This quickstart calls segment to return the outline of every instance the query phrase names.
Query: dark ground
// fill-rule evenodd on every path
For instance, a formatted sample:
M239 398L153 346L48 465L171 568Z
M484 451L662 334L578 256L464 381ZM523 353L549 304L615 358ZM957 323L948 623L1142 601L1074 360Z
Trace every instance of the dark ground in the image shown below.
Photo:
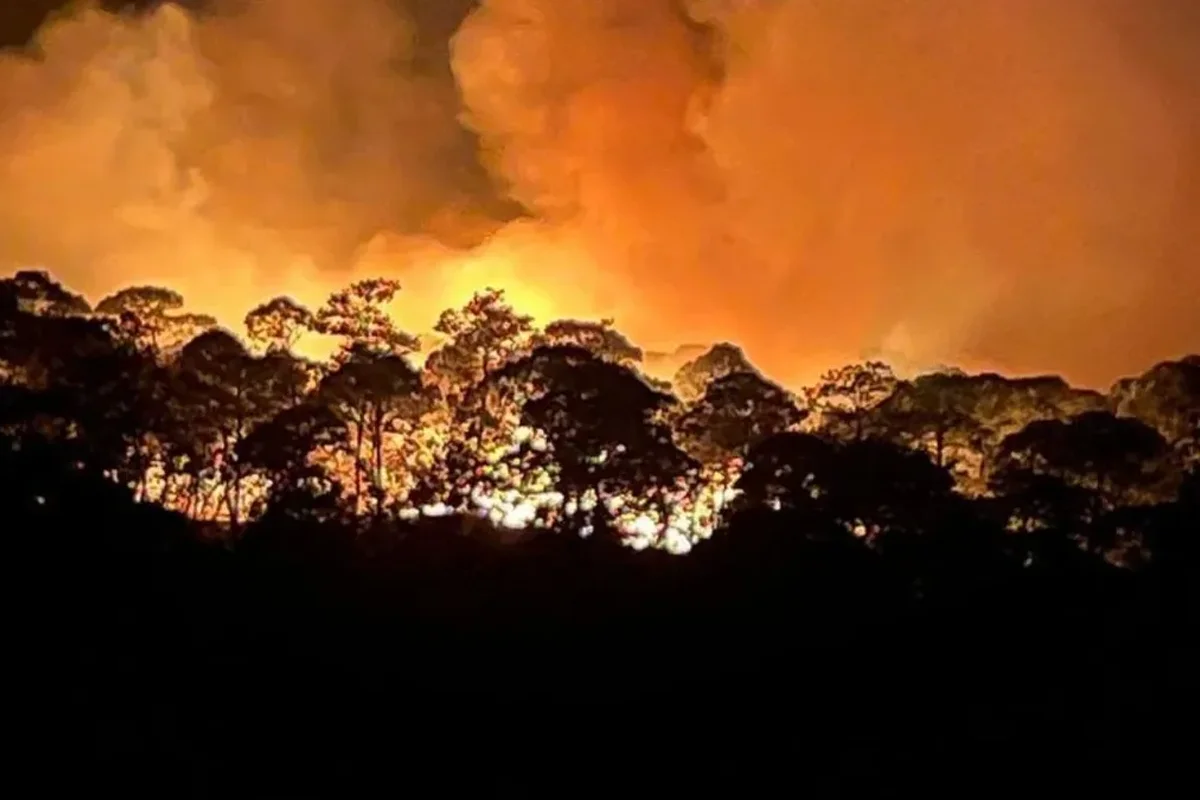
M579 572L535 588L520 562L549 555L504 553L455 606L430 579L418 589L391 565L339 564L331 553L286 566L274 555L190 543L171 516L138 512L141 528L9 530L37 544L12 564L25 595L17 608L32 642L12 655L34 667L36 678L15 700L32 714L31 761L46 791L53 785L161 796L351 796L386 791L650 789L760 792L793 790L824 796L924 792L996 795L1014 790L1165 792L1193 751L1194 645L1183 638L1178 610L1166 615L1160 585L1114 570L977 587L945 602L897 603L880 588L840 587L822 578L785 597L758 575L754 593L723 593L699 567L634 566L604 549L582 554L623 577L601 612L593 589L562 593L587 581ZM646 569L672 588L652 598ZM583 562L558 552L559 570L578 570Z

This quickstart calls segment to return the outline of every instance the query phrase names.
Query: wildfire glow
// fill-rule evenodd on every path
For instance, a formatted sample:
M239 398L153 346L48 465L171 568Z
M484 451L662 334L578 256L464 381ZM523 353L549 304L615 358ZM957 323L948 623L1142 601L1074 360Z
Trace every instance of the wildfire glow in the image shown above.
M676 0L254 0L204 3L138 3L139 13L107 12L97 3L77 3L0 56L0 271L41 263L92 302L131 284L169 286L231 331L262 300L285 294L312 308L353 279L382 276L403 284L392 313L407 332L428 334L438 314L491 285L536 321L610 318L641 347L665 351L697 342L736 341L764 371L791 386L809 382L829 367L875 355L916 370L946 363L1013 374L1053 372L1095 388L1142 366L1195 348L1200 204L1197 16L1176 0L964 0L949 14L940 3ZM333 344L309 336L298 350L317 359L330 355Z
M740 461L707 465L648 495L590 490L571 497L558 489L555 464L530 463L526 456L554 452L543 433L511 419L476 443L479 468L471 475L440 487L436 501L417 504L409 496L416 484L445 453L450 443L463 436L444 411L435 411L415 425L399 426L384 437L384 480L390 513L401 519L462 515L475 516L501 528L517 531L544 529L566 519L582 537L591 535L594 511L603 503L627 545L639 550L654 547L685 555L697 541L708 538L720 526L722 511L737 493L733 487L743 466ZM228 522L231 518L229 486L216 476L208 478L199 503L182 499L196 494L184 492L185 486L175 485L162 467L154 469L138 497L198 518ZM261 477L249 476L239 488L238 518L250 519L258 512L271 484ZM311 457L346 487L352 487L353 464L344 451L326 448ZM367 510L368 499L355 500L359 513ZM600 452L595 458L602 462L609 454ZM363 460L372 461L374 454L366 451Z

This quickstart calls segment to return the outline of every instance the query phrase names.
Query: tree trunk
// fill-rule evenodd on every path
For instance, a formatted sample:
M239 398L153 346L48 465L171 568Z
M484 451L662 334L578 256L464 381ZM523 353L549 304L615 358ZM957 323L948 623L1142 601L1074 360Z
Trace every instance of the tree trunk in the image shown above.
M355 493L355 514L360 514L362 510L361 504L362 500L362 459L364 439L365 415L360 414L356 423L354 469Z
M375 412L375 418L373 422L373 447L375 499L375 512L377 521L382 519L383 513L384 492L383 479L383 442L384 414L382 408L377 408Z
M231 467L233 471L233 502L236 508L230 520L235 534L239 532L242 522L241 512L244 498L244 475L237 452L237 448L246 434L247 422L249 411L246 399L246 389L243 378L236 381L235 398L237 403L231 445L228 451Z
M225 503L229 513L229 523L232 532L236 534L240 524L240 474L233 457L234 435L223 436L224 442L224 453L223 462L230 475L227 488L224 494Z

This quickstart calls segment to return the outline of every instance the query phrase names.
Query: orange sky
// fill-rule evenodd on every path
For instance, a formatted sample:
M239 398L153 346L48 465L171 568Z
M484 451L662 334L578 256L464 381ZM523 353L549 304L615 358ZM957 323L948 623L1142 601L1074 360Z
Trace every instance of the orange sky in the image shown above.
M693 0L687 20L674 0L482 0L464 23L430 0L258 0L219 0L217 13L199 18L173 7L136 19L83 11L50 23L39 32L37 58L13 52L0 64L0 269L42 264L94 297L128 282L170 282L198 306L236 321L253 303L282 292L313 303L334 287L369 273L397 275L407 288L399 313L416 329L477 285L501 284L540 316L607 314L648 347L730 338L782 379L808 377L823 366L880 351L909 367L948 362L1020 372L1060 372L1081 383L1100 384L1200 345L1200 14L1188 0ZM461 249L488 233L494 238L477 250Z

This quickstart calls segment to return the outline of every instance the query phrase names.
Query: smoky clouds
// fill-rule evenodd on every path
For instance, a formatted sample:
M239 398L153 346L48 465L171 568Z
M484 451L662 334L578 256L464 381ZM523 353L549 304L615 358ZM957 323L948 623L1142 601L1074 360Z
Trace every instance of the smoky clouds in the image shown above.
M789 381L835 362L879 354L912 369L946 362L1016 372L1058 371L1079 382L1098 383L1200 346L1200 16L1175 0L387 0L217 0L192 10L170 5L134 17L78 7L46 23L28 48L0 59L0 264L43 264L93 296L130 281L164 281L235 321L251 303L278 292L316 298L354 274L384 271L400 276L413 303L438 302L473 281L507 283L546 313L604 312L651 348L701 340L736 340L766 370Z
M459 99L443 53L438 64L418 41L414 17L387 0L360 0L344 3L285 0L218 0L197 13L169 4L139 15L107 13L90 4L71 8L48 20L24 51L6 54L0 66L0 228L4 242L0 255L9 264L44 264L91 294L130 280L174 282L199 303L219 304L232 293L247 303L260 292L292 292L294 279L331 287L350 269L358 251L380 231L472 245L511 215L476 158L474 140L456 121Z

